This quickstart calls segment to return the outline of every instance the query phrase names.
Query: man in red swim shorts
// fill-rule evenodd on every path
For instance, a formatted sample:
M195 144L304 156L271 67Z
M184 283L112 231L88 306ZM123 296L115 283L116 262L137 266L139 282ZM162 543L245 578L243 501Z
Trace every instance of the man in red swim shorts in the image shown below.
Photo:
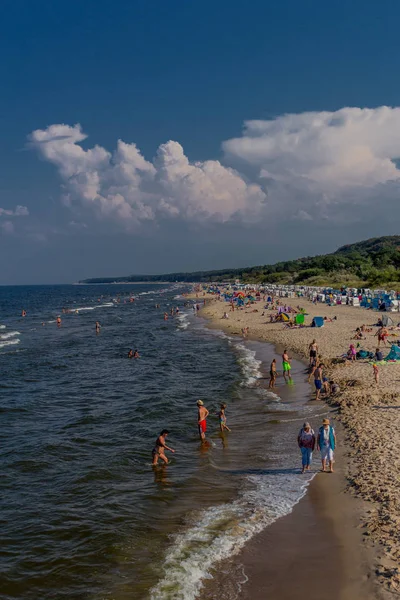
M206 423L206 419L209 414L209 412L204 406L204 404L202 400L198 400L197 402L198 410L198 425L200 438L203 442L205 439L205 435L207 426Z

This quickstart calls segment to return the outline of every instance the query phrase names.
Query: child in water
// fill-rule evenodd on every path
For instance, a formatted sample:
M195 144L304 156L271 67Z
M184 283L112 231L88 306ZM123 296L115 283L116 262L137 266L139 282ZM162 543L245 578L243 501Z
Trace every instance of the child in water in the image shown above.
M219 417L220 427L220 431L224 433L224 430L231 431L226 424L226 416L225 412L227 405L223 402L220 406L220 411L218 415Z

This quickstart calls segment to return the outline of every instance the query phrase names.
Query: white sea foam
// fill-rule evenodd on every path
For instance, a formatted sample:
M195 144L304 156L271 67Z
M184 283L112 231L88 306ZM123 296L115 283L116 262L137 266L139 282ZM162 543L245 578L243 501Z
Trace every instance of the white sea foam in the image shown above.
M111 303L100 304L89 307L74 307L73 311L76 312L89 311L94 310L100 308L104 308L116 306L114 302L109 302Z
M228 342L238 355L238 362L244 377L242 384L244 386L252 386L262 375L260 368L263 361L256 359L256 352L246 347L245 344L238 342L237 338L231 336L220 330L216 329L217 330L209 330L210 334L223 339L227 339Z
M0 325L0 329L4 329L7 327L5 325L1 324Z
M244 344L238 343L240 344L233 344L239 356L238 362L241 368L244 378L243 385L250 386L254 384L262 375L260 368L262 361L256 359L256 352L247 348Z
M281 402L281 400L280 396L273 392L269 389L260 387L259 389L258 387L259 394L266 398L266 400L268 400L275 403Z
M192 516L192 521L184 531L174 536L172 545L167 551L163 567L164 573L162 578L150 592L150 600L194 600L202 586L202 580L211 578L210 569L215 563L238 553L248 540L279 518L291 512L296 503L302 498L312 477L307 477L288 472L269 475L254 475L247 478L250 487L237 501L209 508Z
M266 390L266 392L269 398L275 400L273 401L280 402L281 400L281 399L279 395L275 393L270 390Z
M178 328L184 330L188 327L190 323L188 314L184 313L181 313L176 316L178 323Z
M17 336L21 335L20 332L16 331L13 331L1 334L0 335L0 340L4 340Z
M298 421L300 422L304 422L305 418L304 413L303 416L292 419L280 419L280 422L284 423L289 422L294 422ZM313 413L311 418L315 421L316 418L321 416L325 417L329 417L329 411L325 410L324 412L318 413ZM311 411L315 407L304 407L303 409L303 413L311 412Z
M13 339L5 340L0 339L0 348L7 347L5 346L15 345L20 343L20 339L15 338L11 338Z

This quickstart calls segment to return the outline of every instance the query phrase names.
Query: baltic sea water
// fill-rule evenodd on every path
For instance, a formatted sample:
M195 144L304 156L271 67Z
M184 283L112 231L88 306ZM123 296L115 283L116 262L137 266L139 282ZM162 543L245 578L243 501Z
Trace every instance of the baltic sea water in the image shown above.
M208 330L180 294L185 289L148 284L100 286L37 286L0 288L0 415L2 435L0 512L2 523L2 568L0 574L1 597L32 599L190 600L197 597L204 577L211 577L218 564L240 550L247 539L290 510L304 493L309 479L299 475L295 436L303 417L316 414L302 386L304 365L294 362L294 376L300 384L271 395L265 388L265 373L275 351L270 345L236 339L216 330ZM166 426L171 432L168 442L176 451L169 465L151 468L151 451L158 432ZM201 397L210 411L207 444L200 444L196 428L196 400ZM227 417L233 433L220 436L216 414L222 400L228 404ZM163 321L163 313L178 305L181 314ZM128 349L139 349L140 360L128 360ZM95 321L101 322L101 332L96 336ZM55 321L61 315L61 328Z

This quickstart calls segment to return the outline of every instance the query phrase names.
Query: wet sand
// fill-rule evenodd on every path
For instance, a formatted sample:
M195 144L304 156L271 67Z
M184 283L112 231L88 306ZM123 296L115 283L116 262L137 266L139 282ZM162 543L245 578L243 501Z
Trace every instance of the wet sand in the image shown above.
M242 600L264 600L268 598L278 597L282 600L290 600L305 592L308 600L371 600L388 597L383 591L379 591L375 581L370 579L370 566L374 559L371 551L363 542L363 531L358 526L360 513L363 509L362 503L343 493L346 486L344 474L344 454L342 450L337 456L339 468L335 474L321 474L314 478L305 497L297 504L291 514L278 520L248 543L242 553L234 559L236 566L233 570L241 573L242 579L241 590L238 597ZM200 598L220 598L233 584L237 591L237 582L232 582L231 575L217 574L213 581L207 583L205 594Z
M387 600L393 596L379 588L376 578L371 576L373 566L376 562L376 556L372 548L366 544L365 530L360 525L360 520L365 512L365 502L346 493L347 485L346 475L349 460L346 451L340 444L344 435L343 429L335 420L335 414L332 410L331 418L336 428L339 444L336 454L335 474L316 474L306 493L290 514L279 519L247 543L243 550L228 563L216 565L213 579L206 581L199 600L214 600L218 599L259 600L278 597L282 600L293 600L302 589L307 591L307 600ZM313 470L319 469L319 453L314 452Z

